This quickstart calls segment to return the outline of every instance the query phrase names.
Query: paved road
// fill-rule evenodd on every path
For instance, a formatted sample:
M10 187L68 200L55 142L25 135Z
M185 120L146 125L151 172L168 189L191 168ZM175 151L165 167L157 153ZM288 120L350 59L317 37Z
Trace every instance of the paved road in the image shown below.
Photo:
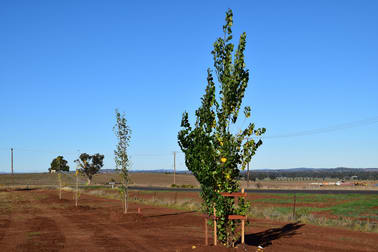
M321 194L377 194L378 196L378 190L328 190L324 189L318 190L292 190L284 189L280 190L268 189L246 189L247 194L248 193L298 193ZM129 186L130 191L131 190L152 191L171 191L194 192L199 192L200 190L201 189L181 188L175 188L153 187L145 187Z

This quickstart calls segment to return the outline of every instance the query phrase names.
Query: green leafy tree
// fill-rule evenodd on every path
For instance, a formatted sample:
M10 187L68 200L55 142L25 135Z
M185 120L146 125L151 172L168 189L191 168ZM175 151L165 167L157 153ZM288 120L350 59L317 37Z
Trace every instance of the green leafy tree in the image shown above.
M227 216L237 214L245 215L249 208L249 203L240 198L238 206L234 203L234 198L222 197L219 192L236 192L240 190L238 179L240 173L239 169L243 170L250 161L258 148L262 143L260 136L265 133L265 128L256 128L254 123L250 123L245 129L233 133L231 129L236 127L242 102L249 79L249 71L246 67L244 56L246 45L246 33L241 34L238 46L234 54L234 45L231 41L232 35L233 14L231 10L226 11L225 25L223 27L224 36L217 39L212 50L215 72L219 85L219 90L217 94L212 70L208 69L207 74L207 84L201 105L196 111L196 121L194 125L190 124L187 111L183 114L181 125L182 129L178 134L178 142L181 149L185 154L185 164L201 184L201 194L203 201L203 210L209 215L213 214L213 208L216 208L217 224L217 235L219 240L228 246L232 246L239 237L235 226L241 221L237 220L227 220ZM251 108L247 105L244 109L244 121L251 116Z
M63 156L59 156L55 158L54 158L50 165L49 172L52 172L53 169L57 174L58 172L57 176L59 185L59 199L63 198L62 197L62 189L63 183L62 172L68 172L69 170L69 166L66 164L68 163L64 158Z
M55 158L54 158L50 165L49 172L52 172L50 171L55 170L57 172L67 172L69 171L69 167L67 163L68 163L64 158L63 156L59 156Z
M128 189L129 179L128 170L130 163L127 152L127 147L128 149L131 136L131 130L127 124L124 112L122 115L117 109L116 112L116 123L113 128L113 130L116 136L118 141L117 146L115 152L114 150L115 158L116 170L120 170L121 184L119 188L121 196L123 203L124 213L127 213L128 207L128 202L127 204L128 196Z
M88 181L88 184L91 184L91 181L94 174L98 173L101 168L103 164L104 155L98 154L90 155L86 153L82 153L79 157L80 158L74 161L78 164L79 170L79 172L83 174L87 177Z

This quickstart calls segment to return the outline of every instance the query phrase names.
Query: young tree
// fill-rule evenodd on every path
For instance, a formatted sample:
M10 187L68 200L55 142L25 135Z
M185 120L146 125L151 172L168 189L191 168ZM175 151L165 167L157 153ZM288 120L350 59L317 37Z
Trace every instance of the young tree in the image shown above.
M262 143L261 139L255 139L265 133L265 128L256 128L252 122L243 130L233 133L232 129L236 127L242 102L249 79L249 74L244 59L244 53L246 45L246 33L241 34L238 46L234 54L234 45L232 41L232 34L233 14L229 9L226 13L226 22L223 27L224 37L216 40L212 53L214 61L215 73L219 83L219 94L217 95L212 71L208 68L207 75L207 85L205 93L201 99L202 103L195 113L196 121L192 128L186 111L183 115L181 125L182 129L178 134L178 142L181 149L185 154L185 164L194 175L201 185L204 210L209 215L213 214L213 210L215 206L217 218L217 235L219 240L228 246L232 246L238 238L236 227L240 220L227 220L227 216L235 214L246 215L250 204L241 198L237 207L233 198L220 196L220 192L236 192L241 189L237 179L239 175L239 167L243 170L251 160L257 149ZM247 105L244 109L244 118L249 118L251 114L251 108Z
M63 198L62 197L62 185L63 183L62 172L68 172L69 170L69 166L66 164L69 163L65 160L63 156L59 156L52 160L50 167L51 165L51 167L48 169L50 173L53 169L57 174L59 186L59 199Z
M129 183L128 168L130 165L130 163L127 152L127 147L128 149L131 136L131 130L127 124L127 121L124 113L120 114L118 110L116 110L116 123L113 128L113 130L116 136L118 141L116 149L114 152L115 158L116 169L121 171L120 172L121 181L122 185L119 189L123 203L124 213L127 213L128 207L128 202L127 204L128 196L128 185Z
M99 153L92 155L90 155L86 153L82 153L79 157L79 159L75 160L79 167L79 172L83 174L87 177L88 181L88 184L91 184L92 176L98 172L101 168L103 164L104 155L99 154Z

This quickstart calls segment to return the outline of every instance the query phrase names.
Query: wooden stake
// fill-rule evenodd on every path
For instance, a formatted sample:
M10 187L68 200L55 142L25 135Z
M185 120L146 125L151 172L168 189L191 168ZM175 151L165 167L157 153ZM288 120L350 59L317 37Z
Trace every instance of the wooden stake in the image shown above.
M241 241L243 245L245 241L245 220L242 220L242 232ZM243 187L241 190L242 194L243 192L244 194L245 190Z
M246 221L242 220L242 244L244 244L244 228L245 222Z
M127 214L128 209L127 208L127 194L125 190L124 195L124 203L123 201L124 205L124 214Z
M174 174L173 179L174 177L173 184L176 184L176 151L173 152L174 162Z
M204 218L205 224L204 222L205 226L205 245L208 246L208 229L207 225L208 219L206 218Z
M214 245L217 246L217 233L216 218L216 211L215 207L213 208L214 214Z
M58 171L57 173L57 177L59 182L59 198L61 201L62 197L62 173Z
M59 178L59 198L61 201L62 197L62 180L61 182L62 178L60 174L58 174Z
M296 194L294 194L293 210L293 212L292 217L294 221L295 218L295 214L296 200Z
M77 208L78 204L78 170L76 170L76 185L75 200L75 205Z

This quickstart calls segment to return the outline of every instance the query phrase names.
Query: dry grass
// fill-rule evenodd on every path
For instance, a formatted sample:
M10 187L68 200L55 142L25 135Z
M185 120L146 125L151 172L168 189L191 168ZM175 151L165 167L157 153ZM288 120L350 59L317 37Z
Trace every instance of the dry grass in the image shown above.
M130 173L131 183L134 186L151 186L166 187L170 187L173 183L174 177L173 179L173 174L157 173ZM176 184L181 185L185 184L186 185L191 185L195 187L200 187L198 182L193 175L183 174L176 174ZM109 182L113 179L116 183L120 182L118 174L111 173L109 174L98 174L94 176L93 181L94 184L105 184Z
M16 174L12 175L8 174L0 174L0 185L5 186L18 186L22 185L35 186L56 186L58 182L57 174L41 173L32 173L28 174ZM147 186L170 187L173 183L173 174L155 173L130 173L131 184L135 186ZM114 173L106 173L102 174L97 174L93 176L92 185L103 185L107 184L113 180L117 183L120 183L120 178L118 174ZM199 184L194 176L185 174L176 174L176 185L191 185L195 187L199 187ZM73 186L75 183L75 178L74 174L65 174L61 177L63 178L63 183L68 186ZM87 182L86 177L80 176L79 184L84 186Z
M351 185L347 186L327 186L321 187L318 185L311 185L312 182L322 182L322 180L302 181L280 181L262 180L264 181L251 182L247 184L246 181L240 181L243 188L258 189L313 189L326 190L335 189L340 190L344 189L363 190L378 190L378 187L374 185L378 183L378 181L367 181L368 186L355 186ZM31 186L56 186L58 183L57 174L41 173L32 173L28 174L16 174L12 175L8 174L0 174L0 185L5 186L20 186L24 185ZM136 186L172 187L173 182L173 174L157 173L130 173L131 181L131 185ZM113 180L117 183L120 183L119 175L115 173L107 173L103 174L98 174L94 175L92 183L94 185L103 185L107 184ZM183 185L194 186L195 188L199 188L199 184L193 175L185 174L176 174L176 185ZM75 177L73 174L63 175L64 184L68 186L73 186L75 183ZM81 185L85 185L87 181L85 177L81 176L79 183Z

